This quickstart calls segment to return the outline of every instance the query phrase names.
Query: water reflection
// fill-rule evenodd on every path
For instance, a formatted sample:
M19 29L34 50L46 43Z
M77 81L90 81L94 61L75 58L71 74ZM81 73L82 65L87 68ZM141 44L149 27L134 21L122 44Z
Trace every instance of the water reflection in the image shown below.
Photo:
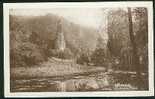
M88 75L76 75L68 77L57 77L41 78L25 79L21 79L11 80L11 91L14 92L42 92L40 91L46 92L65 91L69 92L70 91L100 91L119 90L137 90L136 84L134 81L136 80L136 76L135 75L125 74L122 75L121 73L115 74L108 74L100 72L101 73L96 73ZM148 84L147 77L146 75L143 75L143 83L144 85L142 87L147 85ZM147 88L143 88L143 90L147 90Z

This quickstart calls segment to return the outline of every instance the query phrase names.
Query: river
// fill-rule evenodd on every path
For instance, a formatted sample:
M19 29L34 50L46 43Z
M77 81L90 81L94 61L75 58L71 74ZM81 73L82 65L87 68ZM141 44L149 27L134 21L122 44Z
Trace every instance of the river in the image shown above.
M68 92L87 91L117 91L130 90L128 91L138 90L137 88L136 75L133 73L120 73L122 72L117 73L99 72L94 72L96 73L83 74L79 74L64 76L57 77L31 78L25 78L15 79L11 80L11 92L55 92L64 91ZM142 76L142 83L141 90L148 90L148 83L147 76L148 75L144 74Z

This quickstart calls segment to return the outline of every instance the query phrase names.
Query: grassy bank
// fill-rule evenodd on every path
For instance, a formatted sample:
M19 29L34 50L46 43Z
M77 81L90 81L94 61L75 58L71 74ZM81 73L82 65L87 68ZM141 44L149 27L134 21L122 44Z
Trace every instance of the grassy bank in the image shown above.
M39 77L48 77L69 75L76 74L88 73L91 72L103 71L106 69L103 67L87 66L75 64L76 63L61 63L48 61L43 63L42 63L39 65L31 67L15 67L11 68L11 77L20 78L24 78Z

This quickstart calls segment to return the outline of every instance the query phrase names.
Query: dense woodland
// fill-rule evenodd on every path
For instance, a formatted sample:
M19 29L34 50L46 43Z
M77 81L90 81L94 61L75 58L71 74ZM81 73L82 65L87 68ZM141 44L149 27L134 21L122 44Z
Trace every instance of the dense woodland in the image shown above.
M71 22L61 17L52 14L48 14L44 16L20 16L10 15L10 51L11 67L24 67L35 66L45 61L50 57L55 57L65 59L75 59L78 65L79 64L91 66L101 66L105 67L112 66L113 69L120 70L142 71L147 72L148 66L148 31L147 8L135 8L129 9L127 11L120 8L121 9L111 10L108 11L107 20L108 21L107 28L108 40L107 41L99 35L98 30L93 29L88 27L84 27L77 24ZM59 28L58 23L61 18L62 22L62 27L61 31L63 32L64 36L64 40L66 47L63 52L59 51L55 49ZM103 32L104 35L104 31Z

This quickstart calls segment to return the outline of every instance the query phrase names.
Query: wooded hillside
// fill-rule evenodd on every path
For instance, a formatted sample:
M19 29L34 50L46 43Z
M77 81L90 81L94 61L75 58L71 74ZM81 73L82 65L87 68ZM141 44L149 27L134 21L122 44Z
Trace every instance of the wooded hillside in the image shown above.
M75 56L79 54L85 53L89 51L93 51L95 49L98 36L95 29L92 29L87 27L83 27L77 24L68 21L61 17L55 16L57 15L48 14L44 16L18 16L10 15L10 38L11 62L12 66L29 66L34 65L46 60L49 57L55 53L54 48L57 35L58 28L57 25L58 20L62 19L62 30L64 34L66 44L66 48L70 51L69 52L73 54L72 56Z

